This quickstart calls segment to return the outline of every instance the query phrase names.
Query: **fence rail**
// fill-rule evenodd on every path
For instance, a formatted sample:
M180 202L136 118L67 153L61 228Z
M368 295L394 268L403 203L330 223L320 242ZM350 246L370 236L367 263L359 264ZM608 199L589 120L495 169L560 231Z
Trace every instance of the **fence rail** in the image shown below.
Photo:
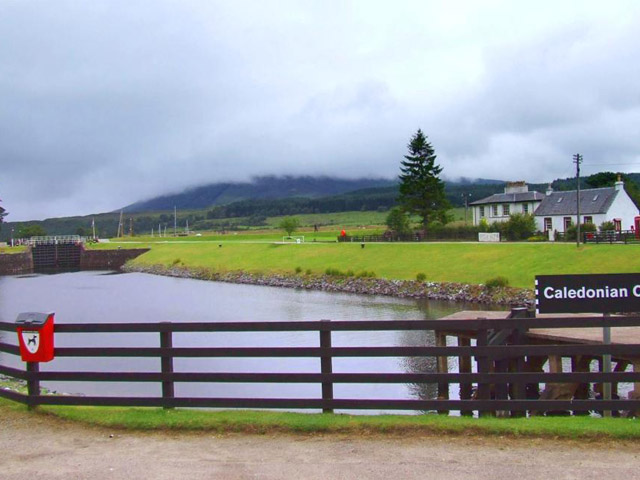
M597 244L604 243L612 244L613 243L622 243L626 244L635 243L640 243L640 234L632 230L625 230L623 231L615 231L593 232L584 232L582 236L584 243L593 243Z
M56 358L105 357L158 358L158 372L79 371L49 370L55 366L55 359L44 372L34 363L26 363L26 370L0 364L0 374L27 382L28 393L24 394L0 388L0 397L30 405L81 405L183 407L318 409L328 412L338 409L423 410L478 412L506 410L517 416L526 411L640 410L640 400L596 400L576 397L567 400L527 398L526 387L555 384L614 384L630 381L640 386L640 371L595 372L591 371L557 372L530 371L529 361L549 357L591 358L597 361L609 354L622 365L640 365L640 344L534 344L528 339L527 330L536 328L640 327L640 316L614 317L472 319L407 321L321 321L299 322L160 323L60 324L55 326L56 335L147 332L158 334L158 347L60 347L55 349ZM173 347L173 334L188 332L303 332L317 332L318 346L266 347ZM307 383L321 386L321 398L246 398L180 397L175 394L175 383ZM174 358L217 358L221 357L241 358L316 358L320 360L319 371L296 373L268 372L174 372ZM476 345L459 341L458 347L439 344L422 346L332 346L332 333L342 331L392 331L436 331L436 336L444 334L477 339ZM162 393L160 397L49 395L41 394L40 383L45 381L140 382L161 384ZM333 359L342 357L432 357L446 366L433 371L403 373L333 373ZM438 397L400 400L334 398L334 384L400 384L438 384ZM446 367L449 358L469 365L472 359L476 361L477 371L450 372ZM0 353L19 356L19 348L9 343L0 343ZM444 393L450 384L460 385L460 399L449 399ZM0 323L0 331L15 333L15 323ZM502 343L494 343L499 336Z
M478 231L474 231L451 229L443 229L439 230L400 235L396 234L371 235L353 236L337 236L338 242L370 243L368 242L418 242L441 241L478 241Z

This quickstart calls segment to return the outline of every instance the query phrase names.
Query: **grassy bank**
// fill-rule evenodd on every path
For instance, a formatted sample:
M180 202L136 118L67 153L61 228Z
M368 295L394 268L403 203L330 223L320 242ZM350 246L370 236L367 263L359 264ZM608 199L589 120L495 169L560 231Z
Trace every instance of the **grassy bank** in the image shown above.
M459 434L503 435L591 439L640 439L638 420L628 419L607 419L587 417L539 417L511 419L453 417L437 415L385 415L369 416L365 415L309 414L255 411L230 411L168 410L145 408L77 407L40 407L37 411L28 413L24 406L0 399L0 412L11 410L25 414L53 416L90 425L97 425L110 428L140 430L209 431L224 433L238 432L245 433L301 433L396 434Z
M334 244L306 243L301 245L265 243L209 242L149 243L153 249L133 262L142 265L160 264L166 266L177 265L196 268L201 267L223 272L232 271L245 271L255 273L292 273L299 269L302 273L322 274L329 268L344 271L373 271L379 278L396 279L415 279L418 273L425 273L427 281L479 284L497 276L507 277L511 286L533 288L534 276L540 274L616 273L630 273L640 271L640 257L637 246L611 245L584 246L578 249L572 244L507 243L503 244L453 243L367 244L364 249L358 244Z

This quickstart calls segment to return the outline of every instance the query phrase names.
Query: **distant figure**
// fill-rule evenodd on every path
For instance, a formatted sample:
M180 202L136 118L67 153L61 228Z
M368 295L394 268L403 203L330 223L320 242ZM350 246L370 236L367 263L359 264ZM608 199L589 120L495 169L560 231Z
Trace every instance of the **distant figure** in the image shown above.
M316 224L314 224L314 232L318 232L318 225Z
M342 238L346 237L346 231L343 229L342 229L340 234Z

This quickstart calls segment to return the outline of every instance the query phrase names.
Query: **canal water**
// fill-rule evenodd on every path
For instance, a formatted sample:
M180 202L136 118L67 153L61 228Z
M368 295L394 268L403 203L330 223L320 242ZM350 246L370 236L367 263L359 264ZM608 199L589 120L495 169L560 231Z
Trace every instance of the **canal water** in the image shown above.
M476 310L479 305L437 301L398 299L386 297L331 293L173 278L136 273L92 272L76 272L51 275L35 275L0 277L0 321L13 322L19 313L28 311L55 312L56 323L162 322L298 321L326 320L408 320L435 319L460 310ZM319 373L319 359L297 358L256 359L250 358L175 359L175 371L192 372L277 372ZM216 397L321 398L320 384L268 384L176 383L176 396ZM318 346L318 332L217 333L174 333L174 346L246 346ZM333 368L335 373L415 373L435 371L435 359L415 358L335 358ZM41 370L77 371L159 372L159 359L138 358L59 358L50 363L41 365ZM435 385L398 384L354 385L335 384L334 398L406 399L435 398ZM363 346L434 345L433 332L392 332L333 332L333 346ZM42 385L52 391L87 395L160 396L160 386L156 384L71 382L46 382ZM57 334L55 346L159 347L159 334L138 333L117 334ZM0 353L0 363L11 366L22 366L19 357ZM16 335L0 332L5 343L17 344Z

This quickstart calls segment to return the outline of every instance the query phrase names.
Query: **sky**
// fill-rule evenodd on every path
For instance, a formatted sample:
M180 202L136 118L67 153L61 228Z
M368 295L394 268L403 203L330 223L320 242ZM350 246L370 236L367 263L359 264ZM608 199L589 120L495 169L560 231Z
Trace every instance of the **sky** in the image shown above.
M349 178L395 178L411 137L420 127L434 147L445 179L482 178L544 182L575 175L574 153L583 154L583 175L603 171L640 172L640 1L574 1L426 0L364 1L326 0L219 1L213 0L0 0L0 203L9 213L7 222L112 211L139 200L214 182L245 181L260 175L325 175Z

